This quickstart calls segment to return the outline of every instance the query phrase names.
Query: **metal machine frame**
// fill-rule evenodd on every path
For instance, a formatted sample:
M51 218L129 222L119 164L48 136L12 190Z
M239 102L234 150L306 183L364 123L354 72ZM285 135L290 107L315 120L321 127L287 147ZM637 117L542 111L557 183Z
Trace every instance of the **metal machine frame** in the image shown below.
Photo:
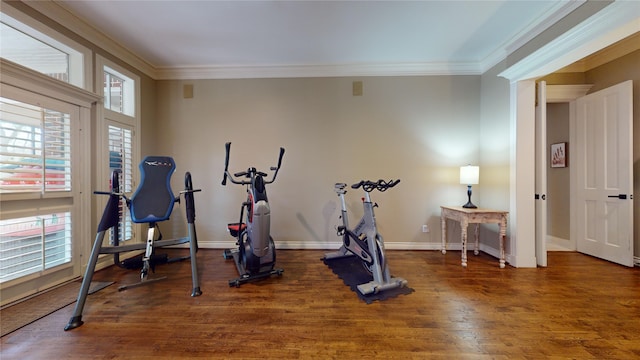
M397 185L400 180L386 182L382 180L375 181L364 180L350 186L354 189L362 188L365 192L363 200L364 214L354 229L349 228L347 209L345 203L346 183L336 183L334 189L341 201L341 217L343 225L337 227L337 234L343 238L343 244L337 251L325 254L324 259L329 260L343 257L356 256L360 258L364 267L372 274L374 280L357 286L360 293L366 295L404 286L408 285L405 279L391 276L385 255L384 242L382 235L377 230L374 209L378 205L371 202L370 192L376 189L382 192Z
M171 157L161 156L147 156L140 164L142 179L139 186L130 200L120 191L118 170L112 171L111 182L111 192L96 191L95 194L108 195L109 199L106 205L98 227L92 250L78 296L74 312L65 328L65 332L83 325L82 314L97 262L100 254L113 254L115 264L121 265L118 255L123 252L144 250L140 282L134 284L121 286L118 290L123 290L160 280L165 278L148 279L149 270L154 271L153 250L157 248L188 243L190 247L190 256L181 259L190 258L192 275L192 291L191 296L198 296L202 294L200 288L196 262L197 240L195 225L195 206L193 194L201 189L193 190L191 175L188 171L185 175L185 189L179 193L177 199L173 194L170 185L170 178L175 169L175 162ZM156 240L157 222L168 220L172 212L174 203L180 201L180 195L184 195L188 230L188 236L180 238L164 240L160 239ZM121 199L125 200L134 223L148 223L147 239L145 243L139 243L123 245L118 244L118 229L122 216ZM103 241L110 228L112 235L112 244L104 246Z
M282 274L284 269L274 268L276 260L276 250L274 241L270 234L270 209L265 186L274 182L280 168L285 149L281 147L277 166L269 168L273 173L271 180L264 180L268 175L264 172L258 170L254 167L250 167L245 171L239 172L232 175L228 170L231 142L225 143L226 153L224 176L222 184L226 186L227 178L234 184L247 185L247 200L241 204L240 219L238 223L229 223L227 228L231 236L237 239L237 249L225 249L223 255L225 259L234 259L240 277L229 281L229 285L238 287L244 283L254 280Z

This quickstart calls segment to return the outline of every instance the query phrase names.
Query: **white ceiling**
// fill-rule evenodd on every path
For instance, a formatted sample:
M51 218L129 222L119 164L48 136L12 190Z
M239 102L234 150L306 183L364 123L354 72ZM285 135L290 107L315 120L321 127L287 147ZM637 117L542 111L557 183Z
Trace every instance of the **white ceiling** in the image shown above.
M387 75L411 73L481 74L583 2L564 0L539 0L391 1L107 1L72 1L60 0L56 2L126 48L160 71L178 73L196 69L202 73L214 69L220 78L226 69L240 77L243 69L258 77L262 69L265 76L277 68L279 74L286 76L288 69L299 75L303 72L330 75L357 75L356 69L365 69Z

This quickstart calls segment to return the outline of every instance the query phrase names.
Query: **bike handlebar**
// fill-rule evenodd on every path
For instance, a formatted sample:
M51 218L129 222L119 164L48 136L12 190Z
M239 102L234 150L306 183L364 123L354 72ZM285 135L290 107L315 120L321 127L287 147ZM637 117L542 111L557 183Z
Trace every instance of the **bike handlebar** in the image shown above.
M266 177L267 175L266 173L259 171L258 171L254 168L250 168L246 171L244 171L233 174L235 178L236 177L246 177L250 178L251 174L254 173L255 175L259 175L263 177Z
M249 168L245 171L239 172L232 175L228 170L231 142L227 142L225 145L226 150L225 165L224 176L222 181L222 185L226 187L227 177L232 183L237 184L246 185L251 184L251 180L237 180L234 178L241 177L246 177L250 179L254 176L259 175L264 178L268 175L264 172L260 171L253 167ZM270 184L274 182L277 176L279 170L281 166L282 161L285 150L283 147L280 147L280 150L277 167L270 167L270 171L274 171L272 179L263 181L266 184Z
M345 189L347 185L344 183L336 183L334 186L334 191L339 194L346 194L347 191Z
M350 186L354 189L362 187L365 192L370 192L376 189L381 192L383 192L393 187L399 183L401 179L385 181L381 179L375 182L368 180L362 180L359 182Z
M279 156L277 167L271 167L272 172L273 171L277 171L280 168L283 156L285 152L285 149L282 147L280 147L280 151Z
M225 186L226 186L227 177L228 173L228 166L229 162L230 150L231 142L227 142L225 145L226 150L225 167L224 172L224 176L222 181L222 185Z

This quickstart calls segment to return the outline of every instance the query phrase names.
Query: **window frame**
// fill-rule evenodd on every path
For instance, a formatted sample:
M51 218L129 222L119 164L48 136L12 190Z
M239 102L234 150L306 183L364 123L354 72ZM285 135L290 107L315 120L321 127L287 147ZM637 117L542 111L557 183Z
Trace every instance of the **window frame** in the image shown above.
M138 166L140 159L140 142L138 137L141 121L140 113L141 93L141 80L139 76L103 56L96 54L95 81L95 92L100 96L102 100L97 107L96 135L100 148L96 150L95 162L98 166L96 173L98 177L96 181L98 187L102 189L108 189L111 173L109 160L110 156L109 147L109 126L115 126L130 130L132 134L132 171L130 175L132 180L132 192L136 190L138 180L140 176ZM127 78L133 82L131 95L135 98L129 100L133 109L129 111L132 115L116 112L105 107L104 100L104 88L103 83L105 68L121 77ZM137 242L143 242L139 234L142 234L140 225L132 223L132 238L128 241ZM107 199L94 199L96 214L102 214ZM123 254L123 257L133 256L136 254ZM105 245L109 239L105 238Z
M2 194L2 218L10 218L37 215L40 207L41 212L61 211L67 209L71 214L73 220L71 239L72 259L70 263L59 265L50 269L8 281L2 284L2 305L9 303L47 288L68 281L81 275L84 264L82 254L87 254L91 244L84 244L87 237L91 237L91 232L90 200L89 196L91 187L90 180L74 184L71 191L44 197L40 193ZM91 114L93 105L99 100L95 94L0 58L0 65L3 71L0 80L0 90L5 97L29 103L35 102L39 105L46 105L60 111L59 105L73 109L72 122L76 123L71 135L75 139L72 151L72 177L77 178L91 179L90 157L82 156L82 150L90 147Z
M72 49L80 54L82 59L75 57L70 57L69 69L76 69L81 66L81 71L70 71L68 84L90 91L93 89L93 78L92 57L93 53L90 49L52 29L40 22L7 4L3 1L3 5L0 11L0 20L5 23L55 48L61 47L67 49Z

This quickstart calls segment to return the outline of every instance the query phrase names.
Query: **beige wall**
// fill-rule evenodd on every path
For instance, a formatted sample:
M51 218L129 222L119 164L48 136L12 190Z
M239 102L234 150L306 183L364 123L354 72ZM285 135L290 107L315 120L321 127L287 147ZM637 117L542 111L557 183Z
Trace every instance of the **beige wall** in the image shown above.
M230 171L237 172L253 166L264 170L276 164L279 146L285 147L286 151L278 180L267 187L272 211L272 234L279 247L334 247L338 240L334 228L338 223L339 203L333 188L335 182L355 183L361 179L402 179L398 186L384 193L374 192L371 197L381 206L376 211L378 226L390 248L396 243L405 248L436 248L440 240L439 205L462 205L466 200L466 187L458 184L459 166L479 161L480 76L435 76L427 77L319 78L230 80L159 81L157 92L157 125L156 151L175 157L178 169L173 186L179 189L184 171L191 171L195 187L204 189L196 197L198 237L203 246L234 242L226 232L226 223L238 221L240 204L244 199L244 188L238 185L221 186L224 164L224 143L232 141ZM353 224L361 214L361 192L350 190L346 197ZM363 81L363 96L352 96L353 80ZM194 98L183 99L184 84L193 84ZM482 205L482 186L474 192L474 200ZM430 233L421 233L422 224L430 225Z
M556 238L566 240L570 239L570 163L568 167L560 168L552 168L548 165L547 172L547 234ZM572 144L568 142L570 137L569 126L569 103L551 103L547 105L547 150L554 143L566 142L568 151L572 151Z
M145 77L141 77L141 117L140 142L142 156L155 153L157 150L157 141L155 140L158 136L157 132L158 124L156 91L157 81Z
M497 75L505 69L503 63L499 65L482 75L481 86L481 111L479 145L480 162L481 166L480 183L478 187L480 191L481 201L478 205L489 208L511 211L510 206L510 195L509 190L511 185L510 176L511 143L510 136L512 130L510 124L510 90L509 81ZM498 228L494 225L483 225L481 232L482 243L493 249L499 249L498 236ZM508 228L506 245L507 255L511 249L509 229L511 225L509 217L507 227Z

